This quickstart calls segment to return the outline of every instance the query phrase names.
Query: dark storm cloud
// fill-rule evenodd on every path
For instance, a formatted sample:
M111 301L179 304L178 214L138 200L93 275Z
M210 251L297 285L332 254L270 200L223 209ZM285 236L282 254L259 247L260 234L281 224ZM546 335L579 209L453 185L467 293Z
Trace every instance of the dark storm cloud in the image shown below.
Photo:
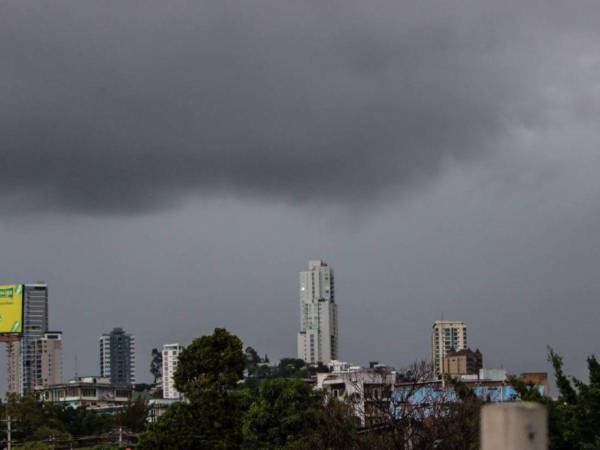
M0 5L0 75L1 199L8 204L25 200L36 207L94 212L129 212L163 207L189 194L219 190L299 201L360 201L435 175L446 161L476 158L494 149L513 123L535 124L545 120L545 91L555 80L553 70L568 62L581 43L598 44L593 30L600 18L595 3L561 10L560 3L486 5L482 2L246 1L114 1L88 2L59 0L51 2L15 1Z

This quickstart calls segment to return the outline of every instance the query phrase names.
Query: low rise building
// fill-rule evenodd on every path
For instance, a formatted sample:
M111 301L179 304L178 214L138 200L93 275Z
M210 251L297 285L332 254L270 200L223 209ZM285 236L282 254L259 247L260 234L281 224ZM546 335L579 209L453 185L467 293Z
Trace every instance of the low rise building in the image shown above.
M166 412L169 407L179 400L165 399L150 399L147 404L148 404L148 415L147 419L149 423L154 423Z
M389 415L390 395L396 381L396 372L391 368L384 366L379 366L372 368L353 367L348 364L341 364L337 367L343 367L342 370L325 373L317 373L317 382L315 388L324 391L328 397L351 402L356 415L363 426L373 426L381 422Z
M391 407L399 414L413 414L416 410L423 418L433 411L439 410L441 405L458 401L459 397L453 386L449 386L441 380L420 382L405 382L396 384L391 397ZM486 402L505 402L520 401L519 394L511 384L509 377L505 369L480 369L477 374L462 375L458 377L462 384L470 389L477 397ZM544 383L548 375L544 373L525 373L520 375L521 379L534 385L541 395L547 395L547 387Z
M86 376L88 377L79 377L66 383L36 388L36 394L40 400L46 402L64 404L75 408L82 407L87 407L91 409L107 409L124 406L130 402L132 398L132 389L130 385L114 385L110 383L110 379L105 377Z

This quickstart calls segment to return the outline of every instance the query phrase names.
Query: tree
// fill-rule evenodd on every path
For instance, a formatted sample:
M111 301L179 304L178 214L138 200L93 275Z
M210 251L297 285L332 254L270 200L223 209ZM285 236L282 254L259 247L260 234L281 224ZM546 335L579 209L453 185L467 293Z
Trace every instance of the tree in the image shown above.
M15 448L15 450L54 450L54 446L49 444L36 442L28 442Z
M74 408L70 406L51 404L44 404L43 409L49 423L60 423L64 425L67 432L73 436L85 436L102 434L109 431L114 428L114 416L105 414L99 414L84 407Z
M178 366L174 376L175 385L178 390L183 393L191 400L198 389L215 388L222 391L234 387L243 377L243 372L247 361L242 351L242 343L239 338L231 334L225 329L216 328L211 336L204 336L196 340L182 351L178 359Z
M277 375L283 378L306 378L310 375L308 369L304 360L296 358L282 358L277 368Z
M196 429L197 417L195 405L179 402L169 407L165 414L161 416L157 422L152 424L149 431L141 435L141 438L136 448L140 450L192 450L209 448L201 431Z
M589 383L585 383L577 378L568 376L563 371L563 359L553 349L549 348L548 360L552 364L559 394L556 400L541 396L533 385L527 385L518 379L513 379L512 383L522 398L531 401L536 401L545 405L548 411L550 450L581 449L587 450L600 449L600 364L594 355L587 358Z
M140 449L175 449L180 450L207 449L232 449L239 448L241 439L241 419L248 406L247 392L237 386L242 377L246 362L240 339L223 329L216 328L212 335L200 337L183 350L179 357L177 370L174 376L176 388L185 395L189 403L179 403L171 407L142 437L139 445Z
M278 378L261 380L257 393L243 419L243 436L245 448L256 449L273 449L299 445L307 442L309 437L317 423L318 412L321 405L321 397L314 392L312 387L297 379L290 380Z
M150 371L154 378L154 384L156 385L158 381L162 376L162 353L156 348L152 348L152 355L150 367Z
M256 377L258 372L260 368L260 364L262 361L256 350L250 346L245 349L246 367L247 372L249 377Z
M257 352L253 347L249 346L245 349L245 353L247 368L255 368L258 364L262 362L260 357Z
M134 401L130 401L126 408L118 413L115 418L116 425L127 429L133 432L140 432L145 430L147 423L148 407L146 402L143 398L139 398Z
M360 426L359 418L356 415L352 404L347 401L341 401L335 398L330 398L323 402L318 411L316 425L308 440L307 448L312 448L316 450L349 449L357 449L362 447L362 442L366 440L365 435L361 436L357 433ZM386 448L380 445L374 445L369 448Z
M28 448L37 448L32 441L40 441L49 440L62 441L69 440L71 436L99 435L109 431L114 427L114 416L98 414L83 407L75 409L69 406L41 402L33 396L20 397L15 395L10 395L6 404L2 406L2 416L10 415L16 423L13 432L13 440L20 442L27 442Z

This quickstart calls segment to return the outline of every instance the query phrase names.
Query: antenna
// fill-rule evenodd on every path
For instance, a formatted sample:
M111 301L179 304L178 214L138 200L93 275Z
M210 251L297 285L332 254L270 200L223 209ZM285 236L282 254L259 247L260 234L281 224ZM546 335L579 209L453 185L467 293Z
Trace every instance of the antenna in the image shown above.
M75 355L74 358L74 378L77 379L78 377L78 362L77 355Z

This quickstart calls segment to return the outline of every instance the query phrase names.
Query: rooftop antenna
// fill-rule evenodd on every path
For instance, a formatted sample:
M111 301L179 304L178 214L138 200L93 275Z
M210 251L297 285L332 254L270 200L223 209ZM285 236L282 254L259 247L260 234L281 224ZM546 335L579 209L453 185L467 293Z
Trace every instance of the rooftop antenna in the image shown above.
M74 358L74 371L75 379L79 378L78 377L78 362L77 355L75 355Z

